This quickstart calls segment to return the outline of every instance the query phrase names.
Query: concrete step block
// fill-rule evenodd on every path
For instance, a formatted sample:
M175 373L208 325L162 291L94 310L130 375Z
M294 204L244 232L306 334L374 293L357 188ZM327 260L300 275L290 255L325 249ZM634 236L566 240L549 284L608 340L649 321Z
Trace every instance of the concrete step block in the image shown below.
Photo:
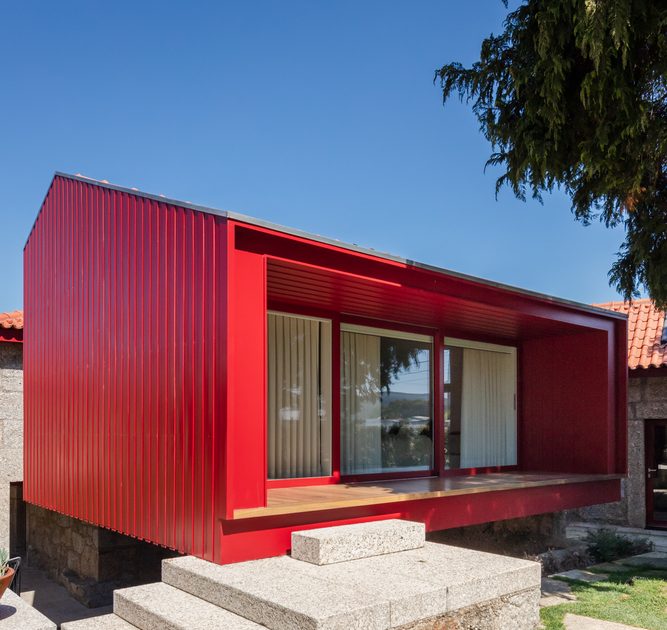
M116 615L112 613L75 621L68 622L61 624L61 630L137 630L137 627L129 623Z
M118 590L114 592L114 613L140 630L216 630L224 628L226 630L255 630L262 627L249 620L185 592L163 583L155 583L146 585Z
M0 600L0 628L5 629L15 628L22 630L56 630L56 624L30 605L14 592L7 589Z
M390 607L386 601L375 602L366 592L362 592L348 584L331 582L290 568L284 557L227 565L218 565L188 556L163 561L163 582L204 599L220 607L246 617L273 630L350 630L356 628L367 630L383 630L390 627Z
M327 581L333 584L344 584L351 587L369 601L386 603L389 607L389 628L408 626L422 620L441 616L448 612L448 590L447 585L433 583L413 578L402 578L397 580L396 576L377 566L377 557L366 558L326 565L318 565L302 562L289 557L279 558L286 571L310 576L314 579Z
M275 630L312 629L395 628L442 616L466 607L525 591L534 591L539 599L541 568L539 563L433 543L425 543L423 548L326 565L317 565L285 557L220 566L192 557L175 558L163 562L163 581Z
M541 567L539 563L515 558L471 550L443 544L426 542L423 548L369 559L378 571L392 576L395 582L417 580L447 588L447 608L449 612L487 601L509 594L530 589L539 589L541 581Z
M322 528L293 532L291 536L292 558L318 565L323 565L387 554L423 547L425 540L425 525L422 523L396 519L390 519L364 523Z

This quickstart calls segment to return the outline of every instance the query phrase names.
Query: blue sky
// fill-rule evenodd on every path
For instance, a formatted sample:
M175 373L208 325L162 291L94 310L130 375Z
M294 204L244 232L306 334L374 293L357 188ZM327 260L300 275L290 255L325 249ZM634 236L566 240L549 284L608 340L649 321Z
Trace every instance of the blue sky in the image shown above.
M564 195L556 194L540 203L516 201L507 189L494 199L495 173L483 169L490 151L469 108L453 101L443 107L440 92L432 82L434 69L449 61L473 62L483 37L500 30L505 10L500 0L460 2L289 1L285 2L73 2L53 3L32 1L4 3L0 25L0 246L0 311L22 306L22 248L54 170L72 172L181 199L240 212L475 275L581 301L602 301L617 297L607 282L607 272L623 238L622 231L575 223Z

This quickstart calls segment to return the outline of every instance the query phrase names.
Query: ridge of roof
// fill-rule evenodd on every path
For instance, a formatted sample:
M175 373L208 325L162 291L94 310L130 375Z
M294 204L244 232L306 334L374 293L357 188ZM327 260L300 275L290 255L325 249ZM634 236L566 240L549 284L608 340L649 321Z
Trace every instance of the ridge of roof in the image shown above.
M68 179L152 200L223 217L251 225L262 227L283 233L343 248L355 252L362 253L451 277L467 282L484 285L491 288L514 293L560 306L582 310L597 315L625 318L623 313L594 305L558 297L483 278L420 262L359 245L289 227L235 212L224 210L145 192L133 187L129 188L110 183L108 180L99 180L79 174L71 174L55 170L51 185L45 196L45 200L53 182L58 177ZM34 228L34 223L27 238L28 241Z

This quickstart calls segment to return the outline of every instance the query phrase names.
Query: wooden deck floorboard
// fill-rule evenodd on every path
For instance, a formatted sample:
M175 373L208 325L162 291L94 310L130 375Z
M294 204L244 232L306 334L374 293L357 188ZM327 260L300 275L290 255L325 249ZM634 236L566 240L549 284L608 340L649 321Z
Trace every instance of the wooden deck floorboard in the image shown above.
M494 473L471 476L437 478L433 477L379 482L369 482L269 489L267 507L237 509L234 513L234 519L254 518L398 502L436 498L455 495L508 490L620 479L621 475L611 474L525 473L514 472L510 473Z

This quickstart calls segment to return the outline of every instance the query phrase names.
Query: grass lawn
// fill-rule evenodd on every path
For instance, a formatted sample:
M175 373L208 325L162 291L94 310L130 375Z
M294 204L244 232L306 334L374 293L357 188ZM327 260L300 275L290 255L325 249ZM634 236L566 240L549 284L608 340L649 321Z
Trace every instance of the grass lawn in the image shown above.
M563 620L566 612L653 630L667 630L667 572L658 572L648 567L628 567L627 571L610 575L609 580L593 583L587 583L576 581L567 581L578 601L541 609L542 622L547 630L560 630L564 629Z

